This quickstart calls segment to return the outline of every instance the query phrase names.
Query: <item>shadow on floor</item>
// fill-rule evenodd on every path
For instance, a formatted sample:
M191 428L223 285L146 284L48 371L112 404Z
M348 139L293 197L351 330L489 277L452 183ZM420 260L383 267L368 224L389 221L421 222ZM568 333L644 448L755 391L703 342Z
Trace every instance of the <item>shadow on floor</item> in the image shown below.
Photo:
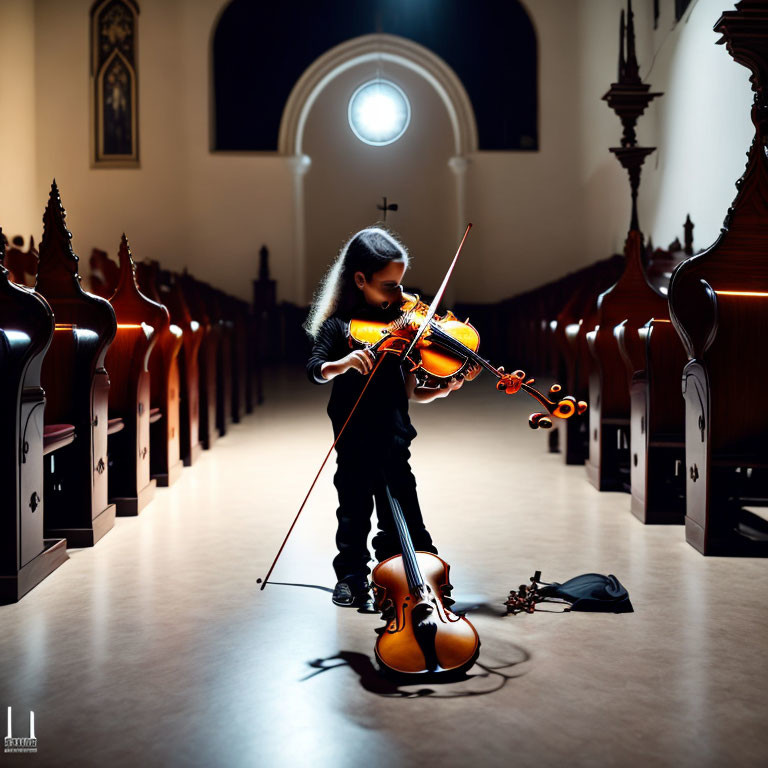
M325 672L347 666L356 674L363 689L378 696L408 698L424 697L437 698L455 698L486 695L500 690L512 679L522 676L523 672L513 674L514 668L530 659L530 653L517 646L512 646L519 654L519 659L509 663L491 667L477 660L471 669L457 676L446 673L442 676L434 675L428 680L429 684L437 687L414 688L427 682L423 677L415 681L394 678L381 672L374 664L368 655L351 651L340 651L337 655L308 662L309 666L316 670L299 681L303 682ZM493 687L481 690L465 690L465 684L483 680L492 681ZM451 685L457 689L451 691Z
M333 593L333 589L331 588L313 584L295 583L279 582L269 581L268 584L270 585L291 586L307 588L315 589L323 591L330 593Z

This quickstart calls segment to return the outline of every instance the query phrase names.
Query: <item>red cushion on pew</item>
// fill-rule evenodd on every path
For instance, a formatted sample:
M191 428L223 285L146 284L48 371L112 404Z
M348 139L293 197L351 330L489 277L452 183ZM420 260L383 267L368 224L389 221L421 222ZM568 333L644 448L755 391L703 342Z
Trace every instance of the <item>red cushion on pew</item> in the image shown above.
M162 418L162 413L160 407L151 408L150 413L149 420L150 424L154 423L158 421Z
M125 425L123 419L118 417L119 418L113 418L108 420L108 427L107 434L110 435L120 431L124 428Z
M43 446L43 455L46 455L73 442L75 438L75 426L68 424L44 425Z

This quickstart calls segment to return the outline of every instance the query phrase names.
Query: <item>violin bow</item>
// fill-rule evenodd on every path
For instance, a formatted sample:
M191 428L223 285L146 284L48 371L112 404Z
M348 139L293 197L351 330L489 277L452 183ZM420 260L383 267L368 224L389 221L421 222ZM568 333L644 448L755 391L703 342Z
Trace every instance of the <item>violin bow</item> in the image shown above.
M259 590L264 590L275 567L321 473L359 404L369 385L385 356L381 355L370 373L364 386L359 396L342 427L328 451L272 563L265 577L257 579L257 583L261 585ZM405 360L417 341L429 325L432 318L442 297L472 224L469 223L454 258L432 303L426 317L410 345L406 349L400 356L400 360Z
M339 440L363 396L379 366L385 357L382 355L371 372L356 402L350 412L345 422L327 453L288 531L265 577L257 579L257 583L261 584L261 591L265 588L272 572L291 534L328 459Z
M431 321L435 314L438 306L441 300L470 230L473 227L471 221L467 226L456 253L440 286L431 304L421 325L408 346L403 351L400 355L401 361L405 361L410 355L424 332L430 325Z

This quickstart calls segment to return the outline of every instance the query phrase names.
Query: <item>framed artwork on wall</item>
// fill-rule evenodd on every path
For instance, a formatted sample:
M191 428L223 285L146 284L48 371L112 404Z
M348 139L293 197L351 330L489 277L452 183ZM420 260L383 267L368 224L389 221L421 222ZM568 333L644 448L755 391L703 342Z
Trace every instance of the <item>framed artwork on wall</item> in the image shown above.
M91 41L92 165L98 167L139 167L137 46L139 5L133 0L96 0L91 9Z

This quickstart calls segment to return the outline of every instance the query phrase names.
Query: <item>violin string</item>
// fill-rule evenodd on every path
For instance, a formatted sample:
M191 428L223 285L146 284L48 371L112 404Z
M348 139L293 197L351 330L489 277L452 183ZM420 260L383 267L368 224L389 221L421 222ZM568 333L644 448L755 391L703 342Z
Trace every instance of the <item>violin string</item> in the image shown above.
M386 489L387 496L395 523L403 552L403 561L410 590L413 591L418 587L422 585L423 581L416 557L416 553L408 530L400 504L392 495L388 485L387 484Z
M475 352L458 340L452 337L434 324L431 328L434 334L448 349L448 351L466 356L501 378L502 374L486 360L482 358ZM552 414L557 405L534 388L526 383L522 383L521 388L535 399Z
M408 541L401 516L394 500L390 495L390 500L392 512L397 527L403 553L403 562L410 591L414 589L414 576L412 564L410 558L410 552L408 546Z
M473 350L458 340L452 337L433 323L430 327L433 334L450 349L449 351L465 356L487 369L498 377L502 376L498 370L488 361L481 357Z

